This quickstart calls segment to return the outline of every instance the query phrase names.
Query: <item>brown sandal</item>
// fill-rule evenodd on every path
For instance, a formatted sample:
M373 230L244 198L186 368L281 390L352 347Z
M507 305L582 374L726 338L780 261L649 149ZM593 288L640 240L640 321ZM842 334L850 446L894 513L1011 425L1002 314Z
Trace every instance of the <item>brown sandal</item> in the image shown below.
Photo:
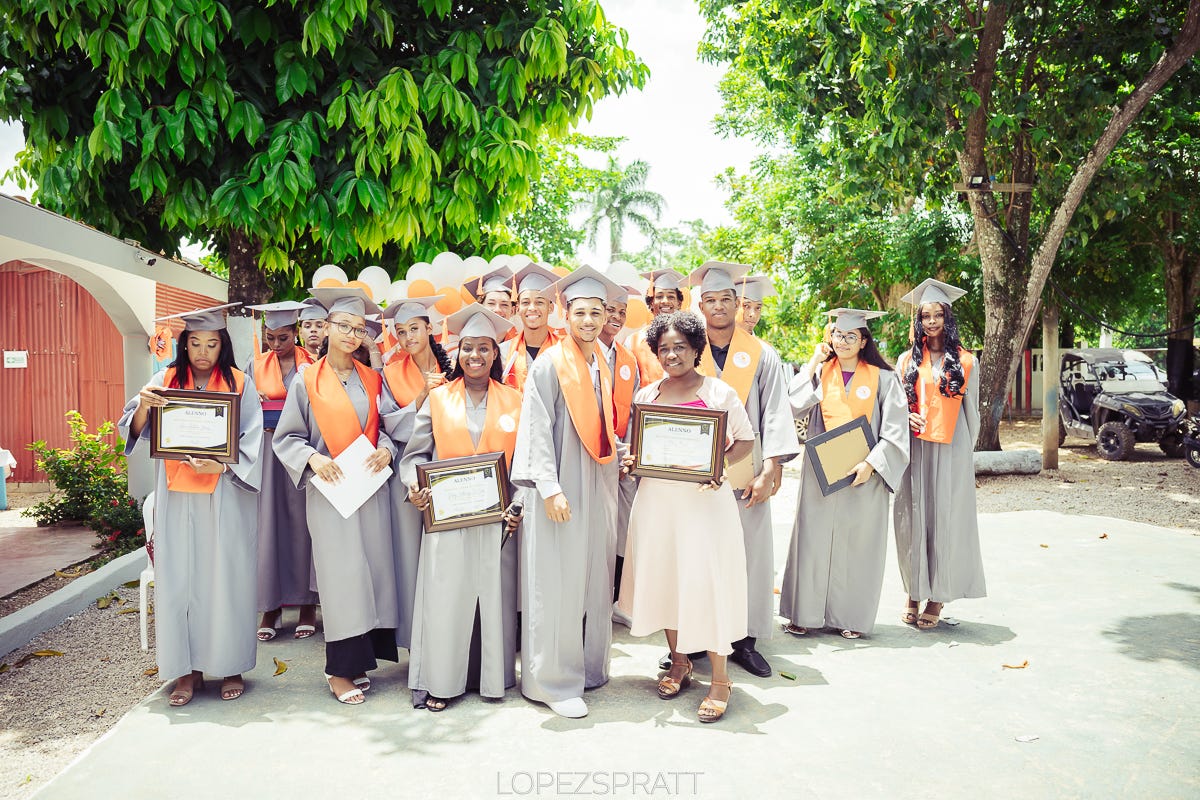
M918 617L917 626L920 630L932 630L938 627L940 619L940 614L943 609L943 604L930 601L926 604L925 609ZM937 604L938 608L936 613L931 612L930 607Z
M807 628L790 623L783 626L783 630L787 633L794 636L805 636L809 632Z
M727 709L732 690L732 681L722 681L712 680L710 690L710 694L703 700L698 709L698 718L701 723L708 723L715 722L722 718ZM730 693L726 700L717 700L711 696L712 688L719 686L729 689Z
M221 698L224 702L238 699L245 692L245 683L240 675L226 677L221 684Z
M174 687L169 695L168 700L169 705L173 707L181 707L188 704L193 699L197 686L198 681L200 690L204 690L204 681L202 673L194 671L190 675L191 680L190 687L186 690L178 689L179 681L177 680Z
M901 618L902 623L909 625L916 625L918 621L920 606L920 601L909 601L905 612Z
M685 655L672 653L671 666L666 675L659 680L657 688L660 699L670 699L676 696L690 683L693 667L691 660ZM677 668L687 668L680 676L676 677ZM677 660L676 656L681 656L683 660Z

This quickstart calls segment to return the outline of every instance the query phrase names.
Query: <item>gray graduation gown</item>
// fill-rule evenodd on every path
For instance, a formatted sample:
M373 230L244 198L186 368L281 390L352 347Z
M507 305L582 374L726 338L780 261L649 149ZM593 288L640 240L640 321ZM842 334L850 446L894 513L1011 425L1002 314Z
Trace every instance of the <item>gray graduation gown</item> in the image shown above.
M618 483L618 503L616 519L616 555L624 557L628 532L630 511L638 488L638 481L633 479L620 479ZM606 359L611 375L616 376L616 350L614 346L605 350ZM635 365L633 369L633 398L641 387L640 375ZM632 435L632 413L629 424L622 441L627 447ZM602 343L597 344L603 349Z
M576 433L559 384L553 359L540 357L533 361L527 380L511 478L518 487L531 490L520 537L521 687L523 695L538 702L559 701L582 696L584 689L602 686L609 679L613 574L615 563L615 527L619 458L600 465L589 454ZM546 516L543 499L563 491L571 509L571 520L555 524Z
M911 460L897 490L893 513L898 561L905 590L914 599L946 603L957 599L986 597L986 591L978 529L973 451L979 430L978 393L980 366L976 363L968 379L965 395L960 408L952 441L947 444L923 441L910 433Z
M871 424L877 443L866 459L876 470L864 485L842 489L823 497L807 452L804 459L798 504L781 591L780 614L798 626L809 628L833 627L867 634L873 630L881 592L887 542L889 492L896 489L909 461L909 442L906 401L896 372L880 370ZM790 392L793 413L809 415L809 438L826 431L820 406L823 390L806 366L791 380Z
M407 499L407 486L403 481L398 469L389 481L394 550L393 559L396 565L397 606L399 614L399 623L396 628L397 646L411 650L411 644L418 576L418 568L422 545L422 515ZM417 409L414 402L402 408L394 397L385 378L381 398L381 423L399 453L403 453L413 433Z
M517 586L517 540L502 545L502 525L495 523L424 535L417 578L409 672L409 689L442 698L453 698L467 691L470 676L477 675L480 695L499 699L516 682ZM399 474L405 486L416 483L418 464L439 460L428 402L416 414L414 428L400 464ZM487 407L486 399L474 409L467 400L467 428L476 447L483 430ZM474 624L478 609L479 625Z
M239 461L222 474L212 495L168 491L164 461L154 460L155 483L154 536L156 658L161 678L173 680L194 670L221 677L249 672L256 663L256 494L261 483L262 408L252 379L247 375L240 403ZM143 440L148 453L149 422L135 439L128 434L137 405L136 396L127 403L117 427L126 444L125 454L130 456ZM149 384L162 386L166 370L155 373Z
M262 441L262 483L258 499L258 556L257 569L258 591L258 611L263 612L272 611L283 606L309 605L318 603L317 593L311 589L312 559L311 542L308 531L304 492L296 488L284 467L275 456L272 446L274 431L264 429ZM283 377L283 385L289 388L297 373L294 368ZM247 374L253 376L254 358L247 365Z
M767 342L762 342L762 352L746 404L746 409L755 434L755 444L753 454L755 475L761 472L763 458L773 458L784 464L801 452L788 402L788 389L781 360L775 350ZM735 492L745 540L747 575L748 637L769 639L774 631L774 561L771 507L769 500L747 509L739 491L729 487ZM724 370L718 370L718 378Z
M275 434L273 445L276 456L283 463L296 486L305 491L307 516L317 583L320 588L325 638L327 642L344 640L378 628L396 628L399 622L396 598L396 576L389 490L386 483L348 519L344 519L310 482L313 473L307 462L314 453L331 455L314 418L306 386L301 375L292 383ZM366 423L369 400L358 374L354 371L346 388L361 425ZM377 444L396 456L396 448L381 426Z

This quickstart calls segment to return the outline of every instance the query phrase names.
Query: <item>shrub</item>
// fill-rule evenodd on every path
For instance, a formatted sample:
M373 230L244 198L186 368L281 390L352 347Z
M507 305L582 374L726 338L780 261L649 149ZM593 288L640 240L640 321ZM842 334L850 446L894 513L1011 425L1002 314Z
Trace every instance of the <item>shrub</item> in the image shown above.
M145 543L140 503L128 493L126 462L121 447L107 440L116 429L112 421L103 422L94 433L88 433L86 422L78 411L73 410L66 413L72 447L68 449L51 448L42 440L28 446L35 455L38 469L46 473L56 491L49 499L23 510L23 515L37 519L38 525L49 525L68 520L80 520L97 532L102 542L98 544L109 556L134 551Z

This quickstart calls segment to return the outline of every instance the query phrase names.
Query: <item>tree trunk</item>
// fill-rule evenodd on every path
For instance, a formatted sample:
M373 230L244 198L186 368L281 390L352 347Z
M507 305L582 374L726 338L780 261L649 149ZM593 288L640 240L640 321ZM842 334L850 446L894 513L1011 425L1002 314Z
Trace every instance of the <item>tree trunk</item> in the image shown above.
M258 266L258 258L261 251L261 241L237 229L230 232L226 257L229 269L228 302L240 302L244 305L265 303L271 301L271 290Z
M1171 235L1180 223L1177 212L1166 214L1161 248L1163 257L1168 328L1166 365L1169 392L1186 401L1200 399L1193 396L1192 376L1195 365L1193 340L1195 336L1196 308L1200 295L1200 258L1188 252L1184 246L1175 244Z

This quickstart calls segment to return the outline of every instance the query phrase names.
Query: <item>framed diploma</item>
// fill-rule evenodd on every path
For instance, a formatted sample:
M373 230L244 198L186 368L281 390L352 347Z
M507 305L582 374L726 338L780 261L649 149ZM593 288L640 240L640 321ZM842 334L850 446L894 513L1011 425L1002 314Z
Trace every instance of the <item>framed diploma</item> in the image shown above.
M721 410L667 405L634 403L632 419L633 430L631 448L637 459L631 474L646 477L706 483L720 480L723 472L726 435L727 412Z
M212 459L222 463L237 463L239 459L239 431L240 394L232 393L174 389L165 389L158 392L169 400L166 406L153 408L150 419L151 438L150 445L150 457L171 460L183 460L189 457Z
M810 436L804 445L824 497L850 485L855 476L845 474L866 458L877 442L866 417L861 416L849 422L816 436Z
M510 502L507 463L503 452L494 452L473 456L441 460L417 465L417 478L420 489L430 489L431 502L424 512L424 530L429 533L499 522Z

